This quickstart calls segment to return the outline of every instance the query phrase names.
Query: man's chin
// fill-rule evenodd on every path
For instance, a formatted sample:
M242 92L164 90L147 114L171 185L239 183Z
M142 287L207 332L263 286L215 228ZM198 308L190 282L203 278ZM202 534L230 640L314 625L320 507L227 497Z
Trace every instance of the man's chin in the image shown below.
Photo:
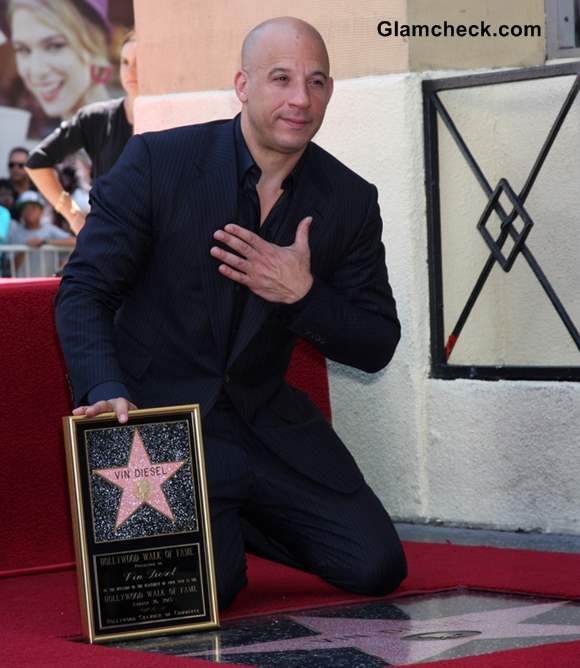
M296 133L291 135L285 134L282 136L278 137L277 145L280 151L289 154L300 152L304 150L312 138L312 133Z

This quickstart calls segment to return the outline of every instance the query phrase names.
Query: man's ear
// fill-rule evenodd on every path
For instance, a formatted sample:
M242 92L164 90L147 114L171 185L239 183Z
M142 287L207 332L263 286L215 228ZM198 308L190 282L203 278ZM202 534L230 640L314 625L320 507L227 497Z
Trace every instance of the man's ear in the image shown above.
M234 84L236 95L243 105L247 100L247 86L248 78L247 73L243 70L239 70L236 74L234 80Z
M328 95L327 104L330 99L333 93L334 87L334 81L332 77L329 77L328 81L327 82Z

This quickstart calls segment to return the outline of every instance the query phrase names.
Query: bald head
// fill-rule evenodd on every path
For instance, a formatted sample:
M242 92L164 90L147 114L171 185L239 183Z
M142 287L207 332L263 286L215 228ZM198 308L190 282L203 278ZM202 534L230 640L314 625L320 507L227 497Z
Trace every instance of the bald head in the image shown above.
M262 53L270 48L270 44L279 44L281 40L291 40L297 44L307 39L319 47L324 65L327 73L329 72L329 61L327 49L323 39L319 32L310 24L300 19L292 17L277 17L261 23L250 31L243 42L241 53L241 65L244 70L251 70Z
M241 127L244 138L254 158L263 170L267 163L292 168L322 123L326 108L333 91L333 81L329 74L329 63L328 54L322 37L314 27L299 19L288 17L282 17L268 20L254 28L245 39L242 50L242 65L234 79L236 95L241 103Z

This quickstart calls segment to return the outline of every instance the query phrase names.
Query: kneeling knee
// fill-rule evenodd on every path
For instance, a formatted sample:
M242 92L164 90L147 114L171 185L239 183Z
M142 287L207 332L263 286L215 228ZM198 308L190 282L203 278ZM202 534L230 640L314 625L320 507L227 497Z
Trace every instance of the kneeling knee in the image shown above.
M385 555L376 555L363 561L360 565L360 569L354 576L354 591L366 595L385 595L395 590L405 578L407 574L407 563L403 550L399 549L391 552Z

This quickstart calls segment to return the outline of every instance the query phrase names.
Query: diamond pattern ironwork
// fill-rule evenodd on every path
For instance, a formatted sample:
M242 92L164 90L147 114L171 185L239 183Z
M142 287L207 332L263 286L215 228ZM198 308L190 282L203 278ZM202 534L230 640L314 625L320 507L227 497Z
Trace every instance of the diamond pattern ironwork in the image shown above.
M580 352L580 334L536 258L525 243L534 223L525 209L525 202L541 170L559 132L580 90L580 63L569 64L534 68L512 72L496 73L423 81L424 113L430 258L431 275L430 286L431 290L432 356L434 374L439 377L502 378L533 378L580 379L580 367L504 367L449 366L448 360L468 318L496 262L508 273L520 254L526 261ZM519 194L515 193L506 179L502 177L494 191L437 93L446 90L453 90L573 75L574 81ZM491 253L484 265L451 332L445 341L443 318L443 298L441 252L438 136L438 118L444 124L489 201L476 225ZM494 211L500 219L500 235L495 240L488 229L491 215ZM502 194L508 198L513 210L508 215L500 201ZM502 251L509 236L514 243L508 255ZM519 217L524 225L519 230L514 223Z
M504 271L509 272L522 248L534 223L516 194L506 179L502 178L493 192L484 211L477 224L478 229L493 255ZM507 230L514 240L514 244L508 256L503 255L501 244L494 239L486 226L494 212L500 217L502 230ZM503 210L499 206L499 199L503 193L507 196L513 207L513 213L506 217L502 215ZM524 224L521 230L516 229L514 222L519 217Z

